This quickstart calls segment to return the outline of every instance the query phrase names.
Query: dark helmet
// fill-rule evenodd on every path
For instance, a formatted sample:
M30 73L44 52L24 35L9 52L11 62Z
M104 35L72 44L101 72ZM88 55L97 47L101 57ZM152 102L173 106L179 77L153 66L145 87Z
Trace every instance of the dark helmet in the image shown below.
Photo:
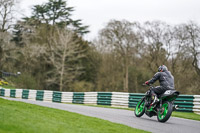
M158 68L158 72L161 72L168 71L168 69L165 65L162 65Z

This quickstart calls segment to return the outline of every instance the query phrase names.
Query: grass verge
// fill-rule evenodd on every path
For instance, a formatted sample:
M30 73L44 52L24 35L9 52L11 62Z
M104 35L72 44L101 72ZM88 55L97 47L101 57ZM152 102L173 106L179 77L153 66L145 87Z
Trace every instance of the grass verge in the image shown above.
M175 117L183 118L187 119L196 120L200 121L200 115L195 113L189 112L176 112L176 111L172 113L172 116Z
M11 85L3 85L1 86L0 87L7 89L17 89Z
M61 110L44 107L43 107L36 105L29 104L21 102L11 101L0 98L0 132L7 133L22 133L20 132L27 133L59 133L63 132L68 133L118 133L116 132L125 133L133 133L131 132L138 133L142 133L147 131L145 131L136 129L120 124L113 123L108 121L96 118L86 116Z

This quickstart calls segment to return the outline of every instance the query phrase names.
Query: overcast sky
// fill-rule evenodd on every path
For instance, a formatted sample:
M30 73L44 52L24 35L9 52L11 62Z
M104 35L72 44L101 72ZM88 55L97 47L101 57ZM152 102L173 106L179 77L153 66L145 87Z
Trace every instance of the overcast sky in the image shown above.
M120 20L125 19L132 22L135 21L143 22L148 21L159 20L164 21L170 24L176 24L188 22L190 19L200 24L200 0L67 0L68 5L74 7L75 10L73 14L72 18L77 19L81 19L84 24L90 26L89 30L91 31L85 38L90 40L97 36L99 30L103 28L111 19L116 19ZM46 2L49 0L20 0L20 11L21 9L26 16L30 15L32 6L37 4L41 4Z

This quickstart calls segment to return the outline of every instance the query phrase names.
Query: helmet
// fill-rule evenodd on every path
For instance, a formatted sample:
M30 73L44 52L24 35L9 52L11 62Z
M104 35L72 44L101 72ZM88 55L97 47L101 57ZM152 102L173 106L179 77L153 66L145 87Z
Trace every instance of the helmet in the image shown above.
M158 68L158 72L161 72L168 71L168 69L165 65L162 65Z

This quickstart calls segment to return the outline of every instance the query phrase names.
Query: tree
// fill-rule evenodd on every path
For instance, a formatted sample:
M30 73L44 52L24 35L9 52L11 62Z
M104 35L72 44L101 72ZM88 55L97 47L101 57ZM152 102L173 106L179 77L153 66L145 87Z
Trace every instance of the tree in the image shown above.
M124 77L123 79L122 77L124 76L122 71L121 60L116 56L114 52L110 52L112 53L101 53L101 59L99 63L100 63L100 67L98 68L96 82L96 91L124 91L123 84Z
M147 63L152 72L156 72L157 69L160 65L165 64L166 64L169 57L170 57L171 51L170 52L173 39L173 35L170 31L170 27L164 23L159 21L154 21L152 22L145 22L143 29L143 35L145 39L145 42L146 46L144 50L144 58L146 58Z
M14 6L16 2L16 0L0 0L0 31L3 32L8 31L6 30L10 29L12 20L13 19L13 15L12 17L14 10Z
M56 25L60 27L67 27L67 28L75 31L76 32L81 34L82 35L89 32L88 29L87 31L88 26L83 26L80 19L78 20L73 20L71 17L71 12L74 11L73 7L67 7L67 5L66 1L62 0L48 0L50 1L46 3L41 5L35 5L33 8L33 15L34 16L30 17L40 21L42 23L46 23L47 25L51 25L55 26Z
M9 62L7 61L10 61L16 57L12 56L13 55L12 52L16 50L15 49L14 45L10 42L11 36L11 34L7 32L0 32L0 70L4 69L2 68L7 68L7 70L11 67L9 66L8 66L5 64Z
M128 89L129 70L130 62L134 59L133 57L137 55L137 48L141 43L141 39L138 34L135 33L134 28L134 23L131 23L125 20L121 21L113 20L111 20L107 25L105 28L100 31L100 41L103 45L107 51L115 51L115 55L119 58L118 59L122 61L123 75L124 89L127 93Z
M13 15L13 10L15 2L15 0L0 0L0 69L2 69L4 64L4 62L6 58L7 56L8 58L7 51L11 50L11 46L9 40L11 36L7 31L11 26L11 22L13 18L12 13Z
M196 73L200 76L200 38L199 40L200 36L200 27L196 24L194 22L190 22L187 26L186 24L186 27L185 27L187 31L187 39L186 46L188 51L191 55L193 59L192 64L192 65L195 69Z
M13 37L11 41L15 42L16 46L22 47L26 44L23 42L23 34L24 30L23 29L23 25L19 24L15 24L14 26L13 33Z
M50 85L54 84L54 85L58 86L60 91L63 91L64 85L66 86L73 82L75 79L83 73L83 68L79 62L80 59L86 56L82 53L84 53L84 49L81 49L81 44L76 41L78 40L74 40L74 33L70 31L64 30L62 30L58 28L56 28L54 35L48 39L53 42L52 43L51 48L52 48L51 52L46 51L45 56L47 62L52 66L52 71L51 69L48 73L48 77L47 81Z

